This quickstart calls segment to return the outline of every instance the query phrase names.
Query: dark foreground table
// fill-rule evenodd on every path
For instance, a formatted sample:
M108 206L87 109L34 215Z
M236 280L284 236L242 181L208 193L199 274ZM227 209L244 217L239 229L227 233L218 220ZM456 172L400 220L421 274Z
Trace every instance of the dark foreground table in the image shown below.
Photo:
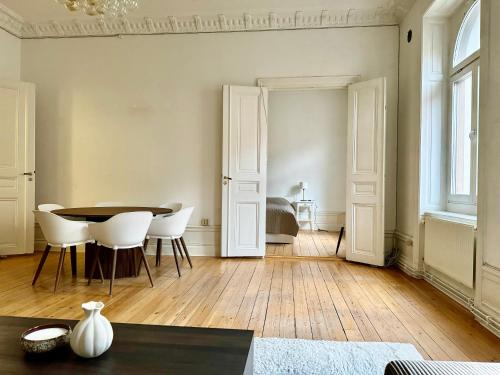
M55 322L66 323L73 327L77 321L31 318L0 317L0 373L7 374L123 374L145 375L150 374L219 374L253 374L253 331L144 325L112 323L114 334L112 347L100 357L92 359L78 358L69 347L46 354L28 355L21 350L19 343L21 332L33 326Z

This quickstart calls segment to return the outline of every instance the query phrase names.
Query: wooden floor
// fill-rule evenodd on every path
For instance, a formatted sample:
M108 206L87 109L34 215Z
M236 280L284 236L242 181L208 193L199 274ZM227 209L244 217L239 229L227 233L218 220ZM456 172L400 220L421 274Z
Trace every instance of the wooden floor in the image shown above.
M304 257L335 257L337 243L339 232L315 231L301 230L295 239L293 244L266 244L266 256ZM339 250L341 254L345 242L342 241Z
M61 285L56 295L52 291L58 254L51 253L35 288L31 287L31 280L41 253L34 256L19 256L0 260L0 315L27 316L78 319L82 317L81 302L99 300L107 304L103 312L112 322L122 322L253 329L258 336L337 340L405 342L413 344L424 357L440 360L470 360L485 361L500 360L500 341L476 322L472 315L424 281L412 279L396 269L379 269L338 260L277 258L255 259L225 259L198 257L193 259L194 269L190 269L184 260L182 278L177 277L172 257L163 257L161 268L152 266L155 288L150 288L144 271L138 278L119 279L116 283L113 297L108 296L108 281L104 285L97 281L89 287L81 276L83 271L83 254L79 254L78 278L72 280L68 256Z

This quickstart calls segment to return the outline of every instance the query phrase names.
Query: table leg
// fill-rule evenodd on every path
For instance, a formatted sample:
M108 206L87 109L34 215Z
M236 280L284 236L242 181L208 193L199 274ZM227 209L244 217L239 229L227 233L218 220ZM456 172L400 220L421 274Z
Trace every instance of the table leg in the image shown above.
M71 246L70 249L71 264L72 276L75 277L77 276L77 259L76 246Z

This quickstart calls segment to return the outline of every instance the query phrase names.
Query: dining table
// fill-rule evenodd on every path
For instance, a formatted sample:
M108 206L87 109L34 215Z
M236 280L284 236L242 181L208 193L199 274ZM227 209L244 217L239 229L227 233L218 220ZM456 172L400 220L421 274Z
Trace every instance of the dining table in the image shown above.
M91 222L103 222L118 214L122 213L144 211L150 212L155 216L162 216L172 214L172 209L168 208L158 207L126 206L111 206L109 207L84 207L64 208L51 211L56 215L74 220L79 220ZM115 278L119 278L132 277L137 275L137 267L141 257L141 253L139 248L134 248L130 249L120 249L117 254L116 269ZM99 251L99 257L103 273L104 279L110 279L112 274L113 251L110 249L106 249L110 251ZM84 268L84 277L89 278L93 261L97 247L97 243L88 243L85 245ZM92 277L99 278L100 276L97 271Z

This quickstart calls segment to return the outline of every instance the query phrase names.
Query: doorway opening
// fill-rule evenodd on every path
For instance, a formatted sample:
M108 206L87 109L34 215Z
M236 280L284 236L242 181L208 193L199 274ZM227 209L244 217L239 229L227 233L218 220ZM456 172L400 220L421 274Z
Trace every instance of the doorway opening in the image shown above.
M346 191L347 117L348 92L346 87L337 89L325 88L295 89L285 89L270 91L268 96L267 161L266 256L279 257L326 257L345 256L344 243L339 239L341 231L345 225Z

